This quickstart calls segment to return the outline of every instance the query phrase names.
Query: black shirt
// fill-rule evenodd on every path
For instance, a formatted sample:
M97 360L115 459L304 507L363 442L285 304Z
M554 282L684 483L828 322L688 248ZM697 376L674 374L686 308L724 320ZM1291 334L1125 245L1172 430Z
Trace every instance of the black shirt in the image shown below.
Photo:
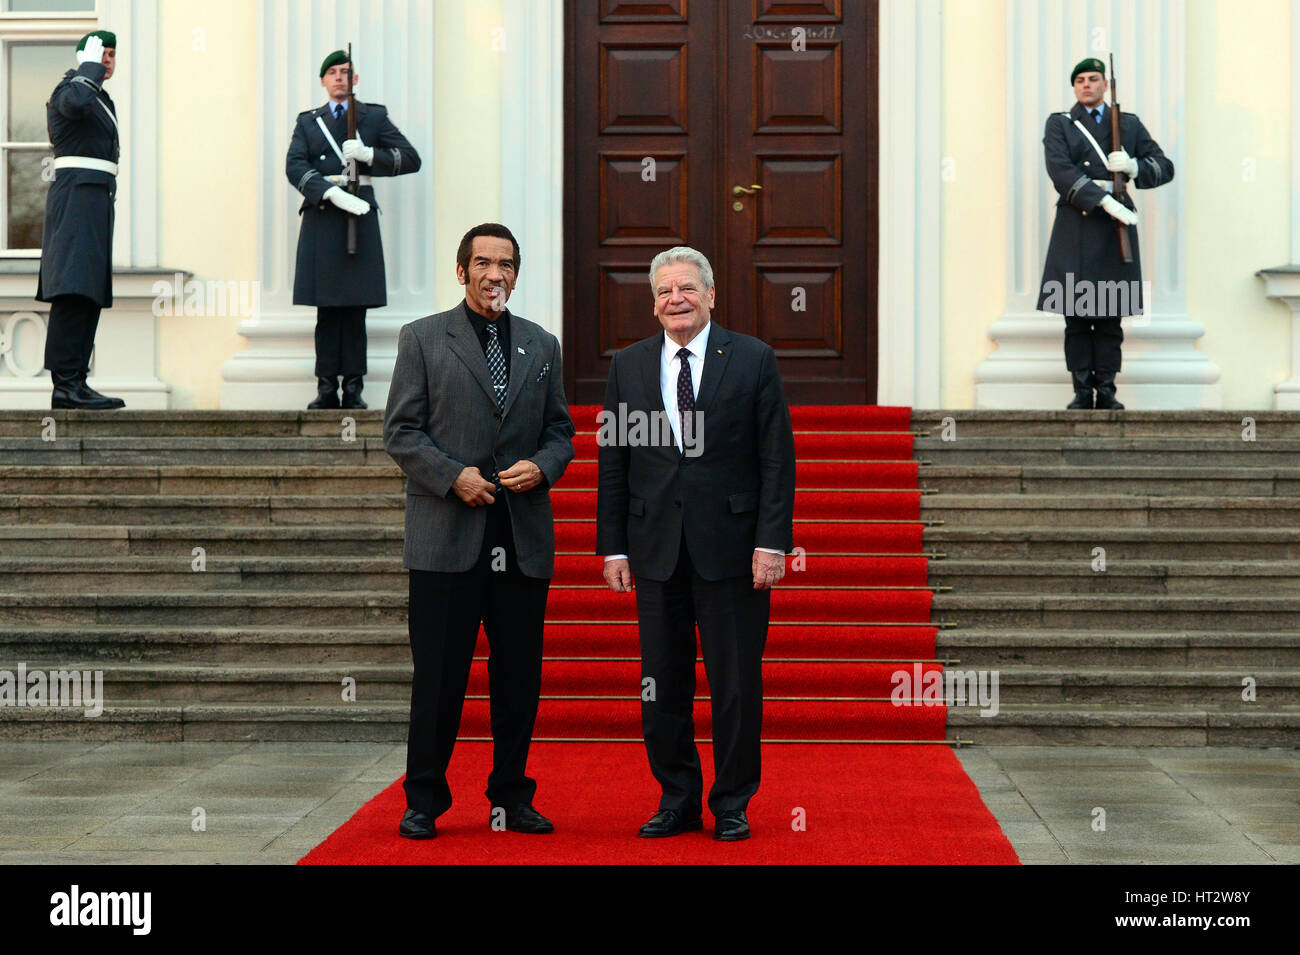
M509 314L508 309L503 309L500 315L494 322L498 330L498 338L506 368L507 380L509 376L511 361ZM471 308L466 299L462 304L467 317L477 335L486 357L489 339L488 326L489 320Z

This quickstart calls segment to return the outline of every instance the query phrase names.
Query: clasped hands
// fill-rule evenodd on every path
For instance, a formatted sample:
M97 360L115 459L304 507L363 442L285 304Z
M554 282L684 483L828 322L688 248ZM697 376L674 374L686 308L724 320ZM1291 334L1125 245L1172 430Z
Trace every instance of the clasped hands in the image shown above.
M470 466L463 469L452 485L452 490L466 505L473 507L495 503L495 498L492 492L497 488L492 482L485 479L477 467ZM502 487L512 492L523 493L533 489L541 483L543 475L539 467L530 460L525 459L498 473Z

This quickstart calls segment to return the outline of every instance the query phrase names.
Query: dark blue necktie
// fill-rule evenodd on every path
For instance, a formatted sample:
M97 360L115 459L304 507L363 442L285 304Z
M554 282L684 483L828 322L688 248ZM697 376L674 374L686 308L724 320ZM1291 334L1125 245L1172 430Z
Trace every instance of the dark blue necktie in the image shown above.
M335 119L343 119L346 111L346 108L341 104L336 104L335 113Z
M1101 121L1101 114L1099 109L1095 108L1091 110L1094 121L1099 124Z

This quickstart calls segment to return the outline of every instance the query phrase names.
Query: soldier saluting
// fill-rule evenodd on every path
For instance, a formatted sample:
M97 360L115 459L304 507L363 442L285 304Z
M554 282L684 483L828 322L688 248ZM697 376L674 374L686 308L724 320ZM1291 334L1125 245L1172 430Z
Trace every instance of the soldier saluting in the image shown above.
M55 88L47 104L47 128L54 155L54 179L48 190L36 300L51 303L44 358L53 382L51 407L103 410L125 407L123 399L104 396L88 386L89 364L101 310L112 305L112 247L116 185L120 144L114 104L102 85L115 72L116 35L107 31L95 31L81 38L76 48L77 70L69 70Z
M293 304L316 306L315 373L318 379L318 395L307 408L367 408L361 399L362 381L366 371L365 309L386 306L386 280L379 225L371 177L409 174L421 168L417 152L389 119L385 106L357 101L350 91L359 80L347 53L339 49L325 57L320 69L321 84L330 97L326 105L298 114L286 160L287 179L304 197L299 211L302 218L297 252ZM347 164L355 161L360 185L357 195L347 192ZM348 220L355 221L355 253L349 253ZM350 102L355 110L355 138L348 138ZM338 392L342 375L342 401Z
M1055 113L1047 118L1044 139L1047 171L1060 196L1042 278L1037 308L1065 316L1065 357L1076 394L1068 409L1124 409L1115 396L1115 376L1121 369L1122 317L1142 313L1141 270L1136 228L1137 216L1127 195L1123 202L1113 194L1115 174L1138 188L1152 188L1173 180L1174 167L1134 113L1121 114L1119 142L1113 141L1111 108L1104 99L1108 87L1102 60L1088 57L1075 66L1070 76L1077 102L1068 113ZM1117 222L1128 237L1132 261L1124 261Z

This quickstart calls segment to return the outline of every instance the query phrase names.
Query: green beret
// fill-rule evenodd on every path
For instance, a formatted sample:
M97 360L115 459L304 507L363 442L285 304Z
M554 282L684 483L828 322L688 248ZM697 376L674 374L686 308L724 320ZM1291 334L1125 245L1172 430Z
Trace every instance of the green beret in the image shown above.
M1070 78L1072 85L1078 74L1085 72L1099 72L1105 79L1105 64L1100 59L1094 58L1086 58L1078 63L1073 70Z
M333 66L349 62L347 53L343 50L336 50L328 55L323 61L320 68L320 77L322 78L329 69Z
M116 49L117 43L116 35L110 31L100 30L89 33L82 37L76 47L76 51L81 51L85 48L87 41L90 37L97 37L102 41L105 48Z

